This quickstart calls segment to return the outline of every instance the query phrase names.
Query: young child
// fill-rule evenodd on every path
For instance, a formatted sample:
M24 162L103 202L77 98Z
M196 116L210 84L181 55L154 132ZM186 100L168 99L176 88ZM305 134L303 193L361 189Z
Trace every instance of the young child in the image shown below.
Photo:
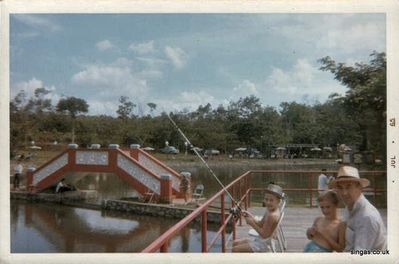
M279 205L283 196L282 190L280 186L272 184L269 184L264 198L264 203L267 209L263 217L260 221L256 221L253 215L246 211L242 212L248 225L252 226L256 230L260 237L239 239L233 241L232 252L266 252L270 251L270 239L274 239L273 235L279 221L280 215Z
M183 177L180 184L180 189L183 194L184 194L184 199L186 205L188 203L188 199L190 188L190 178L191 174L188 172L182 172L181 174Z
M330 252L334 251L341 252L345 249L345 231L346 227L345 223L340 221L337 217L337 208L339 201L336 193L332 191L327 191L318 197L319 206L324 216L316 218L312 227L308 229L306 233L308 238L312 240L304 247L304 252Z

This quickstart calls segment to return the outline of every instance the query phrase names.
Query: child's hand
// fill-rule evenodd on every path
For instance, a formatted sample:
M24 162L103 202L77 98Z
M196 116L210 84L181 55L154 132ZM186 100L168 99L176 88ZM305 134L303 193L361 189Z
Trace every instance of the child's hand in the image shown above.
M320 233L320 232L316 227L312 228L314 229L314 235L319 235Z
M310 227L312 228L308 228L307 233L308 237L311 239L315 236L316 232L316 228L314 227Z
M244 210L243 209L242 214L245 218L252 217L252 216L248 211Z

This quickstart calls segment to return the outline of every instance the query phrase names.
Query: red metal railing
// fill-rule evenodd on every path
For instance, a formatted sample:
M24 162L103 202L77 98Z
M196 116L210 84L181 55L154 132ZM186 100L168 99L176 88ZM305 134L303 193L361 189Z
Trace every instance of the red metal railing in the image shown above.
M142 251L142 253L161 252L168 252L168 248L170 240L197 217L201 216L201 252L209 252L220 236L222 241L222 252L226 252L226 229L230 220L232 229L232 240L236 239L236 227L237 221L241 226L242 222L241 216L234 220L232 214L226 214L226 208L225 204L226 192L222 189L203 204L163 234ZM227 185L226 188L232 196L236 202L238 202L241 208L246 209L250 206L252 192L262 191L266 188L251 188L252 174L300 174L307 177L307 188L284 188L284 192L304 192L309 193L310 199L310 207L313 207L313 193L319 191L317 188L313 188L313 177L317 176L321 173L336 174L336 171L306 171L284 170L256 170L249 171L240 176ZM221 224L213 239L207 245L207 218L208 208L219 198L220 201ZM382 192L386 192L386 189L378 189L376 186L376 177L382 176L386 175L386 171L359 171L362 177L371 174L373 181L373 187L364 190L374 192L374 199L376 199L376 193ZM233 200L231 202L231 208L236 206Z
M159 250L162 252L167 252L169 243L172 237L194 220L196 217L201 216L201 252L208 252L210 248L214 245L218 237L221 236L223 242L225 239L226 227L232 219L232 215L230 213L226 218L225 205L225 191L222 189L203 204L163 234L146 248L141 252L146 253L155 252ZM218 199L220 198L221 225L214 238L207 246L207 215L209 206ZM240 186L243 180L245 184L248 184L248 180L244 180L245 178L249 177L250 173L249 171L240 176L228 185L225 187L233 196L238 194L236 193L241 191L236 187L239 182ZM235 221L232 221L233 227L233 235L235 232ZM249 186L242 185L246 190L249 190ZM225 252L225 246L222 246L222 251ZM234 206L233 202L232 200L232 206ZM241 199L245 199L245 196Z
M306 192L309 194L309 198L310 208L314 207L313 206L313 202L314 192L323 191L313 187L313 177L319 177L320 173L324 173L330 175L336 175L338 171L311 171L289 170L252 170L250 174L262 174L266 173L275 174L300 174L303 176L307 177L307 188L287 188L283 186L284 192ZM373 199L375 203L377 199L377 193L386 192L386 189L378 189L376 183L376 177L382 176L386 175L386 171L359 171L360 177L370 176L371 174L372 179L371 184L372 182L372 186L363 190L369 192L373 192ZM264 189L258 188L251 188L250 192L257 190L258 191Z

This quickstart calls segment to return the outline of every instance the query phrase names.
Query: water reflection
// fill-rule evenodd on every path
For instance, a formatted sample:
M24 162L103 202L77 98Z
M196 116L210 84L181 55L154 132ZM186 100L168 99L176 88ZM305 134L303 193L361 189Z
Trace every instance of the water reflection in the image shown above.
M122 180L116 175L112 173L74 173L74 175L79 174L81 175L73 183L78 189L85 190L92 190L96 191L96 195L92 201L93 202L100 203L104 199L118 199L122 197L138 197L138 192L132 188L129 184ZM71 179L72 174L68 174L65 176L67 179Z
M12 200L11 205L11 253L39 253L62 252L139 252L179 220L173 219L167 219L110 211L101 211L48 204L30 203ZM174 237L170 243L170 252L200 252L200 226L190 226ZM208 237L214 235L214 231L208 231Z

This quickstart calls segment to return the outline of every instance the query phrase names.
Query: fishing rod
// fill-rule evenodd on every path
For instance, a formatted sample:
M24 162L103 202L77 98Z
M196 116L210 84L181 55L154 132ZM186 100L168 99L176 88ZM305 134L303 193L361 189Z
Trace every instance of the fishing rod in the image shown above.
M167 116L171 122L183 138L188 146L189 146L200 159L210 172L213 177L215 178L218 183L227 194L231 200L237 206L232 208L231 207L230 211L233 215L237 217L240 213L242 210L239 204L233 197L231 194L224 185L219 179L202 156L198 151L198 149L192 145L190 141L183 132L177 125L167 112Z

